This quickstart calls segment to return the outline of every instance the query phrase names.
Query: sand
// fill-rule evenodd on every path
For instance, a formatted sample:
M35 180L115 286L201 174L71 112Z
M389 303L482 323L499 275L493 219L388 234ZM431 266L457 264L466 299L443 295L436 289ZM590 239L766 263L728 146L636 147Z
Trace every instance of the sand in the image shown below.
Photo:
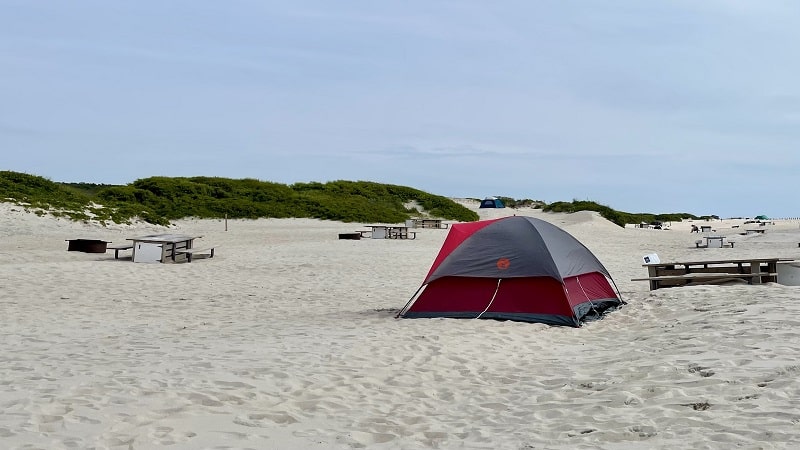
M741 236L742 221L713 221L716 232L736 239L735 248L696 249L690 223L673 223L670 230L621 228L592 213L549 214L533 209L477 210L477 202L462 201L486 218L513 214L535 216L562 227L589 247L610 271L627 305L579 328L484 320L394 319L394 315L418 289L448 231L422 229L415 240L337 240L337 234L361 229L361 224L299 219L228 220L190 220L183 220L168 228L144 225L98 226L42 217L7 203L0 206L0 447L7 449L367 449L790 448L800 445L800 288L778 284L682 287L649 291L647 283L630 281L645 274L641 256L656 252L662 260L737 257L800 257L800 222L776 221L765 234ZM67 252L65 239L94 238L122 243L129 237L163 231L204 235L200 242L219 245L215 257L182 264L138 264L106 254Z

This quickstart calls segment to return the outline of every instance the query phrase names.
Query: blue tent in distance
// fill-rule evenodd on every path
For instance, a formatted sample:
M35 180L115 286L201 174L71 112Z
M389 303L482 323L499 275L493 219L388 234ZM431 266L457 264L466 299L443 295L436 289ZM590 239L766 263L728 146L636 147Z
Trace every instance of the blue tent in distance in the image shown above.
M505 207L502 201L499 199L495 197L487 197L482 202L481 201L480 208L503 208Z

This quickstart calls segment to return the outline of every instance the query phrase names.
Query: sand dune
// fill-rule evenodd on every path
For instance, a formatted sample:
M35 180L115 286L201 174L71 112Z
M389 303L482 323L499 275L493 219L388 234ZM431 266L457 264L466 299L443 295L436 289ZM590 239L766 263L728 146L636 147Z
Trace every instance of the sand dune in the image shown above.
M478 211L483 219L523 213L547 220L569 231L590 248L610 271L628 305L578 329L509 322L436 319L396 320L394 315L417 290L448 231L421 229L416 240L337 240L337 233L359 229L359 225L300 219L227 221L180 220L171 231L201 234L204 241L221 246L215 257L186 264L137 264L105 254L67 253L65 239L87 237L123 242L126 238L164 228L143 225L103 227L40 216L0 203L0 343L0 442L3 448L216 449L610 448L792 448L800 443L800 326L800 288L776 284L689 287L648 291L647 283L629 281L644 274L641 255L655 252L665 259L765 256L799 257L800 223L776 221L765 234L741 236L742 224L736 221L715 221L716 232L736 238L735 248L697 249L688 223L672 224L671 230L620 228L593 213L547 214L534 209Z

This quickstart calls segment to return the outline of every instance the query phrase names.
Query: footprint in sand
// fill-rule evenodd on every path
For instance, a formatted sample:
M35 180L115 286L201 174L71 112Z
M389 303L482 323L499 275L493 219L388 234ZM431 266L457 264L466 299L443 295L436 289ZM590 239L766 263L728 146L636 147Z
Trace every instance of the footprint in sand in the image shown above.
M373 445L389 442L395 439L396 435L385 433L376 433L357 431L353 431L348 434L351 440L360 447L367 447Z
M298 420L286 412L275 412L277 413L249 414L246 417L238 416L232 421L236 424L251 427L268 428L276 424L290 424L297 423Z
M186 442L196 436L196 433L192 432L177 432L173 427L162 427L154 427L148 434L148 436L161 445L173 445L179 443Z

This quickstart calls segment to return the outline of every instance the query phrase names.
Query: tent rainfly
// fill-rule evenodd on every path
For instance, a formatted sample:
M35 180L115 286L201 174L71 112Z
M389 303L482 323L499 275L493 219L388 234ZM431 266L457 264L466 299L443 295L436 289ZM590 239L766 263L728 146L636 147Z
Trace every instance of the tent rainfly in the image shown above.
M586 318L600 315L606 310L624 303L621 299L608 271L589 249L564 230L543 220L522 216L514 216L453 225L421 286L396 317L407 318L475 318L509 320L579 327Z

